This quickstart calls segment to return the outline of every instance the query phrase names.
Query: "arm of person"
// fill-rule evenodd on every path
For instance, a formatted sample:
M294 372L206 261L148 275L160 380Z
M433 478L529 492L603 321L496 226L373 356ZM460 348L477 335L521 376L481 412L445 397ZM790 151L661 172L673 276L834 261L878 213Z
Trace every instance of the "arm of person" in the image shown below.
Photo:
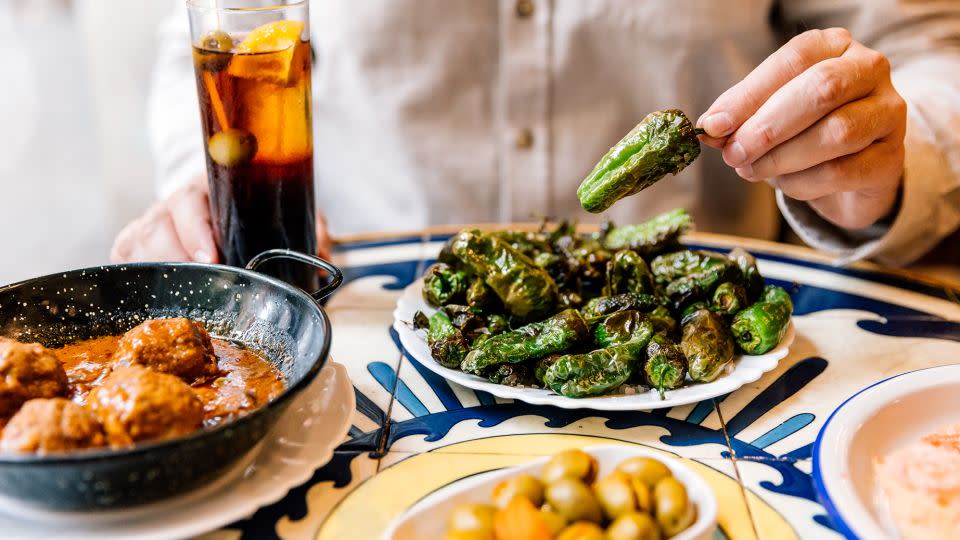
M842 25L851 29L833 28L800 33L762 63L742 81L720 96L698 122L708 133L704 143L723 149L723 159L748 181L767 181L777 189L778 201L787 221L808 244L838 254L840 263L867 257L902 266L923 255L960 225L960 135L954 128L960 118L960 4L941 2L874 2L846 0L832 3L780 2L782 19L818 26Z

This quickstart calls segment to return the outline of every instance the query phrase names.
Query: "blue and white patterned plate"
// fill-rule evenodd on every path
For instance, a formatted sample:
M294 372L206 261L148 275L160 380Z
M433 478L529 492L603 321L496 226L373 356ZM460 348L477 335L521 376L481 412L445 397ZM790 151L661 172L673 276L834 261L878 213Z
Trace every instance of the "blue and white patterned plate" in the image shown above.
M513 399L536 405L551 405L567 409L586 409L616 411L654 410L696 403L733 392L744 385L758 380L763 374L776 368L779 361L787 355L795 334L792 320L783 340L775 349L764 355L744 355L735 358L729 371L711 383L687 385L678 389L667 391L664 399L654 390L630 394L613 394L605 396L575 399L559 395L548 389L528 387L515 387L493 383L480 377L442 366L432 358L423 333L415 331L410 324L416 312L421 311L429 314L435 311L422 298L422 280L417 279L404 289L394 312L394 327L404 348L425 367L443 378L474 390L485 391L497 397Z

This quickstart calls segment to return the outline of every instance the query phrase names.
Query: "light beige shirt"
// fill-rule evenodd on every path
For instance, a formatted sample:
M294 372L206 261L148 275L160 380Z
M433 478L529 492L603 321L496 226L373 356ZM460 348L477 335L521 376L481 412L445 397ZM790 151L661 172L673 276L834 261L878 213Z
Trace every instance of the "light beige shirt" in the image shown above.
M775 191L764 184L745 183L723 162L719 152L705 147L699 159L680 174L617 204L602 217L581 210L575 193L579 183L606 150L650 111L678 107L695 120L715 99L794 34L805 29L844 25L861 41L891 57L896 86L910 104L904 198L895 222L852 235L826 224L804 204L780 198L780 209L803 240L847 258L873 257L900 264L922 255L960 223L960 1L882 0L529 0L398 0L326 0L311 2L311 39L317 54L313 77L317 198L333 233L412 229L432 224L526 221L546 216L592 222L608 216L617 222L635 222L676 206L691 209L701 230L767 238L777 237L781 222ZM150 129L164 194L205 171L184 4L177 0L174 15L163 25L150 109Z

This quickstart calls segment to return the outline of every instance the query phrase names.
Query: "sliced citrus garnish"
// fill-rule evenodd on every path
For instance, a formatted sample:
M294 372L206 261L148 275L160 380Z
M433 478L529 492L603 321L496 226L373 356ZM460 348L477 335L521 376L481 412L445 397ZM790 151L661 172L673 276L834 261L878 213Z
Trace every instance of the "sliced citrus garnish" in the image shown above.
M235 49L228 71L230 75L237 77L266 80L283 85L291 84L299 71L295 67L298 56L297 52L305 47L300 46L301 41L300 37L304 27L303 21L282 20L265 24L252 30Z

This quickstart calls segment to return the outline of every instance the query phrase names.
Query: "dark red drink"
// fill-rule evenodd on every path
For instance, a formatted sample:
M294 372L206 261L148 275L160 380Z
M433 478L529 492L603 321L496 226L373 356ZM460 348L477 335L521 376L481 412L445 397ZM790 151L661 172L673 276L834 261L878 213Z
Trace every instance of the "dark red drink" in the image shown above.
M311 254L316 254L311 117L310 112L310 46L300 36L303 25L296 21L277 21L251 31L239 44L222 32L209 33L193 48L204 136L210 192L210 206L221 263L242 267L256 254L270 248L285 248ZM308 291L319 288L316 271L303 265L277 262L265 267L268 272Z

